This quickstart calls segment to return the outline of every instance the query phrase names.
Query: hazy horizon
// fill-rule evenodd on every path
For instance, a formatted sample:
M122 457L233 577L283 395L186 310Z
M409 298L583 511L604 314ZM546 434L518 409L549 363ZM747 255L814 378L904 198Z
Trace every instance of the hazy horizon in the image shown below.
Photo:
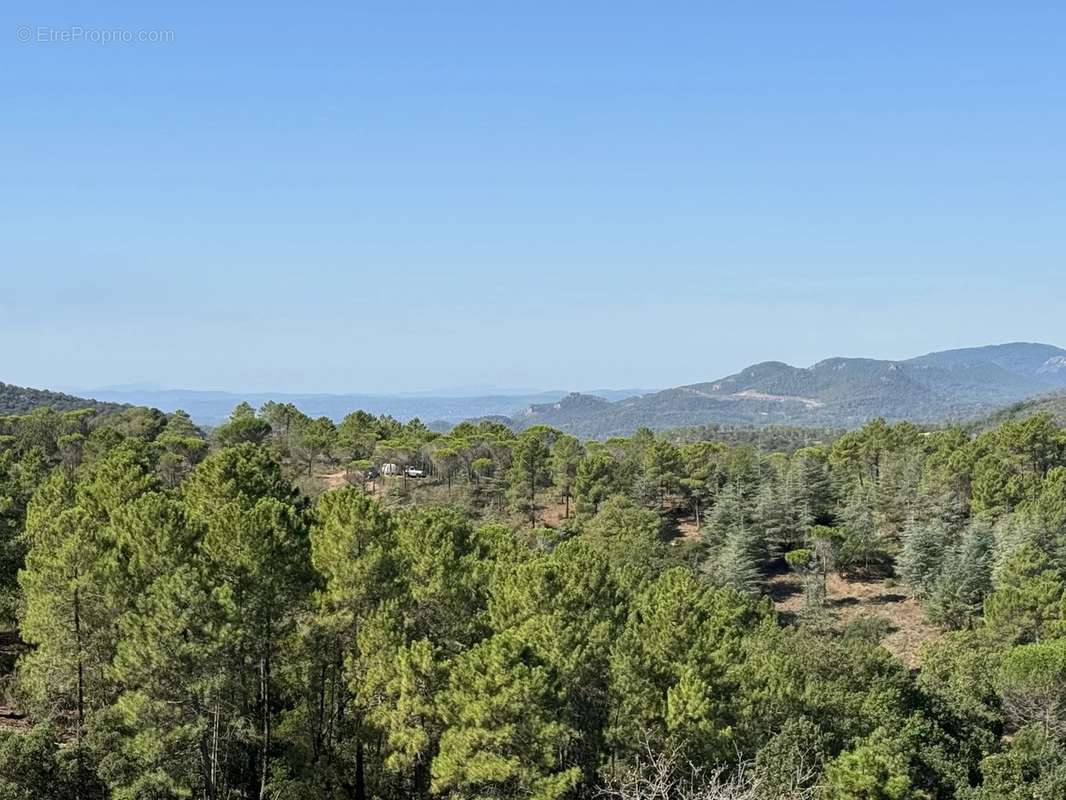
M361 388L334 390L315 390L294 391L283 387L249 388L172 386L148 383L132 383L90 386L63 384L35 387L76 394L106 393L110 394L193 393L236 395L306 396L311 395L415 398L426 397L456 398L486 396L518 396L560 394L575 392L586 394L641 395L679 386L716 380L758 363L783 361L776 358L766 358L743 365L732 372L706 376L694 381L678 382L651 387L621 386L597 386L502 386L487 384L428 387L408 390L370 389ZM1061 347L1057 343L1011 340L924 351L899 358L877 359L891 361L900 361L948 350L1026 343ZM876 358L872 356L858 354L850 355L835 354L825 356L809 363L799 364L784 362L796 367L805 368L822 361L837 358Z
M256 395L269 394L299 396L312 395L339 396L408 397L461 397L498 395L505 396L515 396L564 393L574 391L585 393L606 392L629 392L640 393L658 390L655 388L598 387L592 388L554 387L540 388L534 387L467 386L441 387L405 391L369 390L358 389L335 391L290 391L283 388L249 389L233 388L195 388L146 384L118 384L109 386L90 387L67 385L44 387L68 393L89 392L128 393L215 393L229 395L251 394Z

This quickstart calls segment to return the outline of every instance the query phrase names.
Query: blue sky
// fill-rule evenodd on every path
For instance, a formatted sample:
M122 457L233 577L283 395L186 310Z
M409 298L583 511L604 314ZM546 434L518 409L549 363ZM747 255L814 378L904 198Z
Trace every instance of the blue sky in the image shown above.
M94 386L146 382L169 387L301 391L402 391L475 384L550 388L659 387L715 378L768 358L803 365L834 354L900 358L939 348L1032 339L1065 346L1066 128L1066 10L1053 4L891 3L436 2L263 3L6 3L0 11L0 182L0 381L42 386ZM173 31L169 43L89 41L114 31ZM81 41L46 41L80 28Z

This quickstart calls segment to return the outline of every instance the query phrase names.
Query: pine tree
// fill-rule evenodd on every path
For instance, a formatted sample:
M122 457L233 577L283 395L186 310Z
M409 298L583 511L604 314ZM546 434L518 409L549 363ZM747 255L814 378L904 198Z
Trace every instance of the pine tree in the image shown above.
M521 636L537 659L549 669L560 704L557 717L567 725L569 734L558 742L562 765L580 767L586 788L595 786L610 708L608 701L610 653L622 625L622 593L605 552L580 538L565 542L549 554L519 554L511 569L498 569L492 581L489 610L491 622L495 631L511 631Z
M845 505L840 514L844 536L840 553L840 566L844 568L860 569L867 573L882 566L887 559L886 541L880 530L874 508L874 495L869 489L857 487L848 497Z
M509 481L511 501L515 509L528 512L531 526L536 524L536 496L538 489L550 486L552 478L551 467L551 446L557 433L544 426L535 426L524 431L518 439L513 450Z
M242 786L241 775L231 767L239 750L239 731L250 733L237 689L240 677L219 633L219 627L226 624L212 598L210 580L191 557L154 579L122 619L122 635L110 672L124 688L112 706L102 713L96 727L95 748L110 754L99 771L117 797L179 797L197 795L206 800L220 800Z
M107 701L108 691L105 669L111 658L113 610L106 602L105 586L110 582L109 547L82 508L72 506L61 509L45 521L40 514L41 507L35 502L30 509L31 521L27 532L33 539L19 580L25 599L25 607L20 620L21 636L35 648L20 661L21 685L42 717L73 718L76 737L83 737L87 718Z
M259 444L265 442L271 433L271 425L264 419L257 417L253 408L246 402L241 402L232 412L227 422L215 429L214 438L223 446L239 445L244 443Z
M314 690L305 695L307 724L313 729L311 751L318 771L327 773L323 782L328 783L335 771L340 781L354 786L356 797L366 797L365 758L366 741L370 732L366 728L367 705L358 702L351 686L357 680L351 672L365 661L359 647L359 633L379 605L397 595L400 579L397 573L395 521L379 504L354 487L323 494L314 509L311 531L312 562L324 582L314 622L314 636L309 638L306 675ZM345 761L353 762L345 773Z
M363 623L357 639L359 658L350 684L359 702L367 707L367 720L379 730L384 744L384 765L412 794L423 795L429 791L431 760L438 749L443 729L441 700L453 659L486 636L487 628L485 617L487 568L484 559L490 545L476 534L468 519L453 509L414 509L397 517L395 559L401 580L391 598L379 604Z
M984 628L995 641L1014 644L1022 644L1066 635L1066 586L1060 573L1051 567L1049 557L1029 546L1024 546L1010 558L995 577L994 590L987 598L984 610Z
M896 570L899 578L915 597L925 600L933 589L942 571L949 539L947 530L937 522L916 522L909 525L903 536L903 548L896 561Z
M656 512L636 505L624 496L615 496L603 504L598 513L583 527L582 538L605 556L613 571L616 580L625 588L631 590L653 577L662 567L664 549L661 540L662 520Z
M1024 644L1010 649L1005 656L999 679L1006 713L1019 727L1031 724L1037 725L1046 739L1060 741L1066 736L1066 639Z
M573 496L578 469L584 455L584 448L574 436L560 435L551 447L551 467L553 483L565 502L564 518L569 518L571 498Z
M765 548L761 539L750 526L743 525L727 533L723 542L715 551L706 567L716 585L727 587L744 594L759 594L763 580L763 564L765 560Z
M114 451L90 469L78 472L74 466L56 470L35 496L27 512L25 568L18 574L24 602L20 617L20 633L34 648L19 661L19 679L23 694L39 717L66 726L73 737L77 776L75 786L89 785L85 740L97 718L97 713L108 705L117 690L108 671L118 640L117 620L128 599L121 576L113 534L109 526L111 514L152 484L132 450L123 449Z
M119 619L133 598L133 587L124 579L128 566L121 561L122 550L114 529L116 517L156 486L147 448L135 441L127 441L94 463L76 471L57 469L35 495L27 513L25 568L18 577L25 599L20 625L22 637L35 647L20 663L21 684L41 715L58 720L72 719L75 736L79 744L94 713L111 703L117 689L107 672L119 640Z
M918 791L912 779L908 756L893 737L892 732L880 727L864 740L860 740L853 748L842 753L827 764L822 797L828 800L916 800L926 794Z
M805 599L805 613L812 619L821 619L828 592L828 575L837 568L838 555L841 545L842 535L838 529L826 526L812 526L808 530L804 547L793 550L785 554L786 563L802 577Z
M761 488L756 498L753 514L753 521L762 531L767 543L767 550L776 556L790 549L789 545L791 537L789 514L790 509L783 500L779 487L774 482L768 481Z
M643 587L631 601L627 621L614 650L612 660L612 704L614 709L610 737L620 753L634 752L644 743L678 752L682 757L699 765L732 754L730 715L726 673L734 659L744 631L757 617L749 600L731 591L710 587L687 569L675 567Z
M776 558L793 549L802 545L806 531L812 523L806 508L795 500L791 493L790 480L787 475L783 478L775 478L764 483L757 496L752 516L752 524L760 530L765 540L768 558Z
M37 461L33 458L18 460L13 449L0 449L0 627L14 621L15 613L19 601L17 575L24 563L26 544L22 533L25 525L27 506L38 482L45 476L37 470Z
M712 504L720 488L721 469L720 471L721 445L705 442L699 442L682 446L680 451L683 464L683 475L679 482L681 489L690 502L695 520L698 528L702 526L704 510Z
M682 466L680 451L671 443L657 438L645 450L642 457L639 472L649 487L652 502L655 507L662 509L668 494L677 490Z
M711 544L711 553L703 568L717 585L728 587L745 594L757 594L761 586L766 555L766 543L759 531L749 522L745 501L739 489L733 485L723 490L709 520L709 529L706 534Z
M788 479L794 488L791 494L794 502L805 509L812 523L827 525L833 522L834 495L827 456L821 448L808 447L797 451L790 462Z
M707 518L707 522L701 533L704 540L713 547L723 542L730 532L737 530L746 525L748 512L746 499L740 487L735 484L730 484L721 490L713 509Z
M534 656L520 635L504 631L477 645L459 657L441 701L446 727L432 769L432 792L476 797L521 796L536 800L556 800L568 794L581 779L579 767L561 764L559 744L570 738L571 731L563 720L551 671Z
M959 543L951 549L946 557L943 569L935 585L927 607L933 620L954 628L966 627L980 616L985 598L992 592L992 570L994 539L991 528L986 522L976 521L968 527Z
M1024 548L1031 548L1047 556L1051 565L1061 568L1063 564L1058 546L1058 531L1048 527L1040 515L1025 511L1005 514L993 522L994 545L993 568L993 577L997 579L1014 555Z
M246 443L219 450L200 464L182 487L187 516L204 530L198 545L198 556L211 583L211 601L219 618L218 641L228 665L225 674L235 682L231 689L238 699L238 719L251 730L241 756L256 767L241 777L246 793L264 798L269 790L276 710L274 671L283 655L280 646L294 625L297 612L307 607L311 585L310 549L304 507L292 486L282 476L280 465L261 447ZM254 673L244 667L248 663L254 664Z
M575 506L578 512L585 515L597 513L602 505L616 489L618 482L618 463L610 454L603 452L590 452L588 456L580 462L576 473L574 487Z

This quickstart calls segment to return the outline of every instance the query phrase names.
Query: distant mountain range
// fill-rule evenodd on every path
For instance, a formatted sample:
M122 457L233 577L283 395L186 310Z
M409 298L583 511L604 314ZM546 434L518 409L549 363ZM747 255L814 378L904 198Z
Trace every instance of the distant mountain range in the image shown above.
M589 439L631 434L640 425L658 430L713 423L735 426L777 425L852 428L878 417L927 423L971 420L989 414L1003 406L1066 388L1066 350L1046 344L1016 343L938 352L902 361L853 358L830 358L805 369L778 362L764 362L715 381L684 386L617 401L575 393L557 401L532 405L511 419L517 428L543 423Z
M511 416L532 405L554 403L567 395L565 391L550 391L463 396L445 392L439 394L417 393L387 395L265 392L243 393L216 391L172 390L130 386L80 391L98 401L152 407L168 413L178 409L186 411L198 424L212 426L225 420L235 406L245 400L257 409L268 401L292 403L312 417L326 416L339 422L347 413L360 409L376 414L389 414L403 421L416 417L438 429L471 418L487 416ZM617 400L639 394L641 390L595 390L595 394L611 400Z
M1014 343L933 353L901 361L833 357L803 369L779 362L763 362L718 380L647 393L620 390L582 393L542 392L474 396L341 394L230 393L129 387L92 391L92 401L59 393L0 384L0 414L21 413L46 404L61 410L94 406L106 410L129 404L154 407L166 412L184 408L199 424L211 426L223 421L240 401L247 401L257 408L269 400L292 403L311 416L325 415L337 420L357 408L406 420L416 416L439 430L465 419L494 418L519 429L542 423L587 439L626 435L643 426L658 430L713 424L738 427L775 425L826 428L854 428L876 417L925 423L1019 417L1043 409L1061 412L1066 408L1066 350L1046 344Z

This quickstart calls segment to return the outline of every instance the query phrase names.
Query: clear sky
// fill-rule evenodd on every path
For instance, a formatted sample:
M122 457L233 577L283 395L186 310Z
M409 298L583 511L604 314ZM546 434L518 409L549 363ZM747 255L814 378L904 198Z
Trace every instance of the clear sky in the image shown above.
M662 387L719 377L755 361L775 359L804 366L832 354L900 358L935 349L1017 340L1066 344L1066 7L1057 3L909 2L537 2L67 3L8 1L0 9L0 354L0 381L47 387L150 383L169 387L296 391L401 391L474 384L551 388ZM114 30L167 42L102 41Z

